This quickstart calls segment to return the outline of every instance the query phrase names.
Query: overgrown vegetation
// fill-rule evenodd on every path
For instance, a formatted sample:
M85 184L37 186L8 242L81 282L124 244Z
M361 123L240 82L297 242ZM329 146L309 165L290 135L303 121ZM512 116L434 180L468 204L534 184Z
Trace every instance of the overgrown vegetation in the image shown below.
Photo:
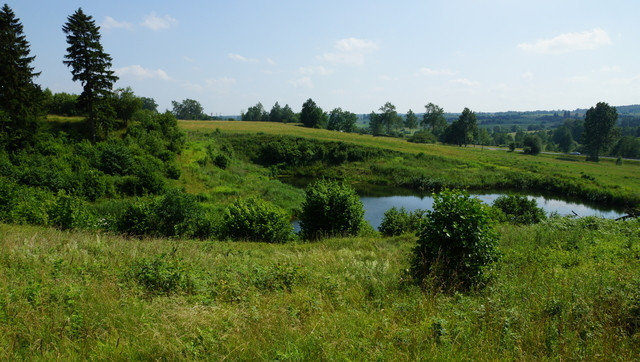
M593 218L554 218L532 226L500 225L497 249L504 255L489 274L490 280L483 290L449 294L439 293L437 288L422 289L404 277L416 239L410 235L389 238L371 237L328 239L314 243L284 244L209 242L165 239L140 240L90 232L65 232L40 227L0 225L0 359L230 359L234 360L309 359L372 359L395 360L429 358L481 360L496 359L574 359L595 360L607 355L631 361L640 353L637 257L640 253L639 220L618 222Z

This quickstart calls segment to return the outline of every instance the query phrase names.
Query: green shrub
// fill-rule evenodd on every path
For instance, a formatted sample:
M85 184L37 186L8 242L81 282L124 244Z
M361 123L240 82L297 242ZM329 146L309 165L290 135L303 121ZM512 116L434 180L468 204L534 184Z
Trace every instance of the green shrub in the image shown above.
M289 216L285 211L261 199L254 197L237 200L227 208L223 215L219 231L219 237L225 239L258 241L272 243L282 243L290 240L292 233L292 227Z
M362 230L364 223L364 209L361 201L353 188L343 182L334 181L322 179L310 185L306 191L306 198L303 203L300 218L301 233L304 238L312 240L330 236L343 236L356 235Z
M144 258L137 261L130 267L129 271L130 277L146 290L145 291L153 295L167 295L182 291L189 291L193 289L193 281L189 274L182 264L177 260L164 254L160 254L152 258Z
M378 229L384 236L396 236L411 232L415 232L419 229L420 222L424 214L424 210L416 210L413 212L408 212L403 208L398 209L393 207L384 213L383 219Z
M531 200L524 196L514 195L502 195L493 202L493 206L501 210L505 215L508 221L514 224L526 224L526 225L538 223L546 219L546 215L543 209L538 207L536 201L532 199Z
M424 130L422 131L418 131L416 132L406 140L409 142L416 143L425 143L432 144L437 142L437 138L433 133L429 131Z
M144 235L174 237L190 237L207 238L211 236L213 231L210 221L203 208L197 201L196 197L176 189L170 189L164 194L150 201L138 201L130 203L116 221L117 231L125 233L140 236Z
M96 222L95 216L90 211L85 202L78 198L68 195L64 191L60 191L56 197L55 203L51 207L48 212L51 225L63 229L91 228L95 226Z
M418 233L418 245L414 248L411 269L412 274L418 283L425 283L428 278L435 283L434 287L452 290L466 290L485 281L485 272L486 267L497 260L499 256L496 245L498 239L493 223L485 205L478 199L470 197L467 193L455 191L444 191L434 197L433 211L427 211Z

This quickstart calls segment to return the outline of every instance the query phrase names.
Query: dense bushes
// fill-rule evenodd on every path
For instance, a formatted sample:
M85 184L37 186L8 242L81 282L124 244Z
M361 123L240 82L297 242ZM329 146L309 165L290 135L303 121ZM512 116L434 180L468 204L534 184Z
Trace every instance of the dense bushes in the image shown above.
M424 283L431 281L435 287L455 290L460 289L465 290L484 281L486 267L497 260L499 255L496 246L498 238L493 226L493 222L487 209L480 200L470 197L466 192L444 191L434 197L433 211L427 211L418 233L418 245L414 248L411 270L413 276L417 282Z
M170 188L166 193L149 201L132 202L118 219L116 227L117 231L137 235L147 235L171 237L193 237L206 238L212 235L213 229L210 219L201 205L197 202L196 197L180 190Z
M538 207L536 201L532 199L531 200L524 196L514 195L502 195L493 202L493 206L501 210L509 222L516 224L534 224L544 220L546 217L544 210Z
M316 239L329 236L340 236L357 235L365 225L363 205L354 189L343 182L322 179L308 186L306 190L306 198L303 203L300 217L301 233L304 239Z
M237 135L229 136L228 140L232 143L233 148L244 154L250 160L263 166L280 165L291 167L305 166L320 162L332 165L337 165L347 162L358 162L400 154L396 152L377 148L360 146L341 142L331 142L287 136L259 135Z
M259 241L271 243L282 243L291 239L292 235L292 227L289 219L289 215L283 210L278 208L267 202L255 197L237 200L227 208L223 215L219 231L219 237L225 239Z
M424 210L419 209L412 212L408 212L403 208L398 209L393 207L384 213L383 219L378 229L384 236L394 236L401 235L405 233L413 233L417 231L420 225L421 220L424 214Z

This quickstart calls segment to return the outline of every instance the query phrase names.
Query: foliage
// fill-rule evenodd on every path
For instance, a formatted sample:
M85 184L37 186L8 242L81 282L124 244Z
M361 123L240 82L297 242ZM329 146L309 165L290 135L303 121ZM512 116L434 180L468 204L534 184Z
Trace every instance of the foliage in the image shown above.
M300 121L305 127L314 128L326 128L327 122L327 116L320 107L318 107L314 101L310 98L303 104L300 116Z
M343 182L322 179L313 183L307 187L305 200L302 204L300 218L301 233L304 239L313 240L338 235L342 236L357 235L363 227L364 222L364 211L362 203L352 187Z
M0 121L0 146L2 142L2 136L7 136L11 138L10 142L19 144L32 138L38 126L37 119L40 115L42 98L40 87L34 83L33 79L39 75L31 64L36 57L30 55L29 44L23 33L23 26L8 5L4 4L0 12L0 112L4 113L5 120Z
M447 143L456 144L460 146L472 143L474 139L474 135L477 131L477 119L475 113L466 107L458 118L458 119L446 128L443 134L443 141Z
M547 218L543 209L538 207L536 201L533 199L528 199L527 197L518 195L501 195L493 202L493 206L501 210L504 214L509 222L516 224L524 224L526 225L539 223Z
M206 238L210 237L212 232L212 226L208 216L202 206L197 202L196 197L178 189L169 189L163 194L149 201L139 201L130 203L117 222L117 231L135 235L150 235L187 238L191 237Z
M198 101L191 99L186 99L181 102L172 101L172 105L173 109L172 112L174 116L178 119L185 120L209 120L212 118L205 114L202 105Z
M523 153L533 155L537 155L541 152L542 148L542 142L540 138L538 136L534 135L528 135L524 138L523 145Z
M257 197L251 197L246 199L238 199L225 210L218 233L220 238L225 239L257 241L271 243L281 243L289 241L292 235L292 228L289 216L285 211Z
M357 116L353 113L348 111L344 111L340 108L336 108L330 112L327 127L327 129L345 132L355 132L357 128L356 126Z
M396 129L403 125L403 119L396 113L396 108L391 102L387 102L379 108L380 114L372 112L370 116L370 130L373 135L392 135Z
M92 228L95 224L95 217L89 210L84 202L76 197L68 195L63 191L58 193L55 201L48 212L51 224L51 225L64 230L71 229Z
M447 122L444 116L444 109L430 102L425 107L425 112L422 119L421 124L424 128L430 127L432 133L436 135L440 135L445 130L447 126Z
M384 236L398 236L407 233L414 233L418 231L425 211L419 209L412 212L408 212L403 208L398 209L393 207L384 213L384 216L378 229Z
M100 105L110 93L113 85L118 78L110 68L112 59L110 55L105 53L100 41L99 29L92 17L87 15L79 8L74 14L68 17L63 29L69 46L65 57L64 64L71 68L72 77L73 81L80 81L83 91L78 98L78 102L87 111L92 141L96 142L100 130L108 132L108 127L104 124L110 121L110 117L104 117L105 113L100 114Z
M432 144L437 142L437 138L434 134L429 131L423 130L416 132L406 140L409 142L416 143L427 143Z
M261 121L265 122L270 120L270 115L266 111L260 102L255 105L256 106L249 107L246 113L242 113L241 118L242 121L247 121L256 122Z
M588 152L588 159L595 162L599 161L599 154L612 144L615 134L614 129L618 116L616 108L610 106L604 102L598 102L595 107L591 107L587 112L585 116L583 142Z
M180 262L172 255L163 253L150 258L142 258L134 262L130 267L128 273L131 277L135 281L144 288L147 293L154 295L169 295L181 291L187 291L192 288L193 283L188 273Z
M428 279L448 290L466 290L474 286L482 285L485 281L487 276L487 268L499 258L499 254L496 248L498 237L486 207L480 200L470 197L466 192L450 191L444 191L434 197L433 211L427 211L418 233L418 243L413 252L411 267L411 272L415 280L419 283L427 283Z
M414 129L418 127L418 119L414 112L413 112L410 108L405 117L404 124L404 126L410 129Z

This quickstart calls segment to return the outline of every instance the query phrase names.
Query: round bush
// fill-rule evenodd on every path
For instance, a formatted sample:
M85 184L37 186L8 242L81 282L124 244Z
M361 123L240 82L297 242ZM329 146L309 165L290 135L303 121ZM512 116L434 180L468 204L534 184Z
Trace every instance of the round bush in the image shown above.
M536 201L532 199L530 201L526 196L512 195L504 195L499 197L493 202L493 206L501 210L505 215L508 221L514 224L533 224L538 223L546 219L546 215L543 209L538 207Z
M354 189L342 182L327 180L322 179L310 185L306 191L306 198L303 203L300 218L301 233L304 239L313 240L324 237L357 235L362 229L365 223L363 205Z
M496 246L498 238L491 218L488 211L488 207L479 200L471 197L466 193L454 191L444 191L434 197L433 211L427 211L418 234L418 245L414 248L411 270L416 282L423 283L429 278L436 283L436 287L443 287L450 290L467 289L484 281L486 267L497 260L499 256Z
M419 209L412 212L408 212L403 208L398 209L393 207L384 213L383 219L378 229L384 236L397 236L405 233L417 231L424 213L424 211Z
M252 197L247 199L241 199L237 200L227 208L223 216L219 231L219 236L224 239L257 241L271 243L284 243L291 239L293 229L288 214L283 210L263 200L256 197Z

